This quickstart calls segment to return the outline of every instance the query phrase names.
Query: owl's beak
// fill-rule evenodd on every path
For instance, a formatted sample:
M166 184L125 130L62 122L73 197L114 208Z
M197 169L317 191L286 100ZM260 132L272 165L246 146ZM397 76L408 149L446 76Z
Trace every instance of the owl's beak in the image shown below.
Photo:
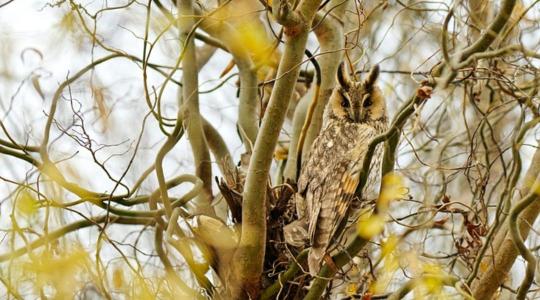
M354 122L361 122L363 119L363 109L361 108L359 109L354 109L354 110L353 114Z

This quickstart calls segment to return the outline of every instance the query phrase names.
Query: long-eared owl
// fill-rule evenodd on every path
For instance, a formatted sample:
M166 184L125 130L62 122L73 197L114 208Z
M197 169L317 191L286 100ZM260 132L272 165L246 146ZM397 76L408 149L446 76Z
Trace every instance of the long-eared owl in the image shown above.
M377 192L376 187L380 174L380 167L382 159L382 146L378 145L372 159L367 183L362 191L362 199L354 198L364 157L371 141L387 129L387 119L385 102L380 90L375 84L380 69L375 65L363 81L355 81L350 78L342 62L337 75L337 84L325 109L323 126L311 149L309 158L302 168L298 182L298 191L295 197L298 219L283 228L286 242L297 247L309 245L308 264L311 275L318 273L322 259L339 241L339 233L343 228L359 200L376 198Z

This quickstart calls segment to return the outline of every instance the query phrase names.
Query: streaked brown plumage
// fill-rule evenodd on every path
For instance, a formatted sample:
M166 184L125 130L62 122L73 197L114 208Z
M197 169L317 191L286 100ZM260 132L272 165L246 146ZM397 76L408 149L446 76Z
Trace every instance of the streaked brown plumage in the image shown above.
M284 227L285 238L288 243L298 247L308 244L311 248L307 259L312 276L318 272L322 258L340 238L338 233L348 219L355 200L354 193L358 184L362 162L371 140L387 129L387 121L385 103L380 89L374 85L379 73L376 65L363 82L352 81L347 75L342 64L338 73L338 85L334 90L325 111L323 127L312 146L309 159L303 166L298 182L298 191L295 197L298 220ZM380 175L380 166L382 159L382 148L378 146L373 157L367 183L362 192L362 199L372 199L377 196L376 183Z

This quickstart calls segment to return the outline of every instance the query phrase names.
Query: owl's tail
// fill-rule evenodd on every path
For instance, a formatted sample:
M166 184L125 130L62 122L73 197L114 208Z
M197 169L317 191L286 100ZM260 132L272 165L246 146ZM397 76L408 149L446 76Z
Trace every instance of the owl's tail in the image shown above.
M308 264L310 275L313 276L317 275L320 269L321 262L326 252L324 248L310 248L308 255Z

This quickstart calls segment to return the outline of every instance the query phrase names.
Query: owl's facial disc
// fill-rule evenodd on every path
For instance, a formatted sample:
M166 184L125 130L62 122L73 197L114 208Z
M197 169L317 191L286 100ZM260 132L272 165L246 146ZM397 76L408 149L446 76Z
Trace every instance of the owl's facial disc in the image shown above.
M380 91L376 86L375 83L379 73L379 69L378 66L374 66L363 82L357 82L350 79L344 69L345 69L343 63L339 68L337 77L339 85L338 89L340 97L340 104L341 116L352 122L358 123L365 122L369 120L377 120L385 116L385 107L384 100Z
M354 85L347 91L343 89L339 89L340 99L340 108L343 112L343 116L352 122L359 123L364 122L375 117L379 117L378 115L381 110L379 106L384 104L378 101L380 96L378 89L368 93L361 84L358 83ZM378 114L373 114L377 111Z

